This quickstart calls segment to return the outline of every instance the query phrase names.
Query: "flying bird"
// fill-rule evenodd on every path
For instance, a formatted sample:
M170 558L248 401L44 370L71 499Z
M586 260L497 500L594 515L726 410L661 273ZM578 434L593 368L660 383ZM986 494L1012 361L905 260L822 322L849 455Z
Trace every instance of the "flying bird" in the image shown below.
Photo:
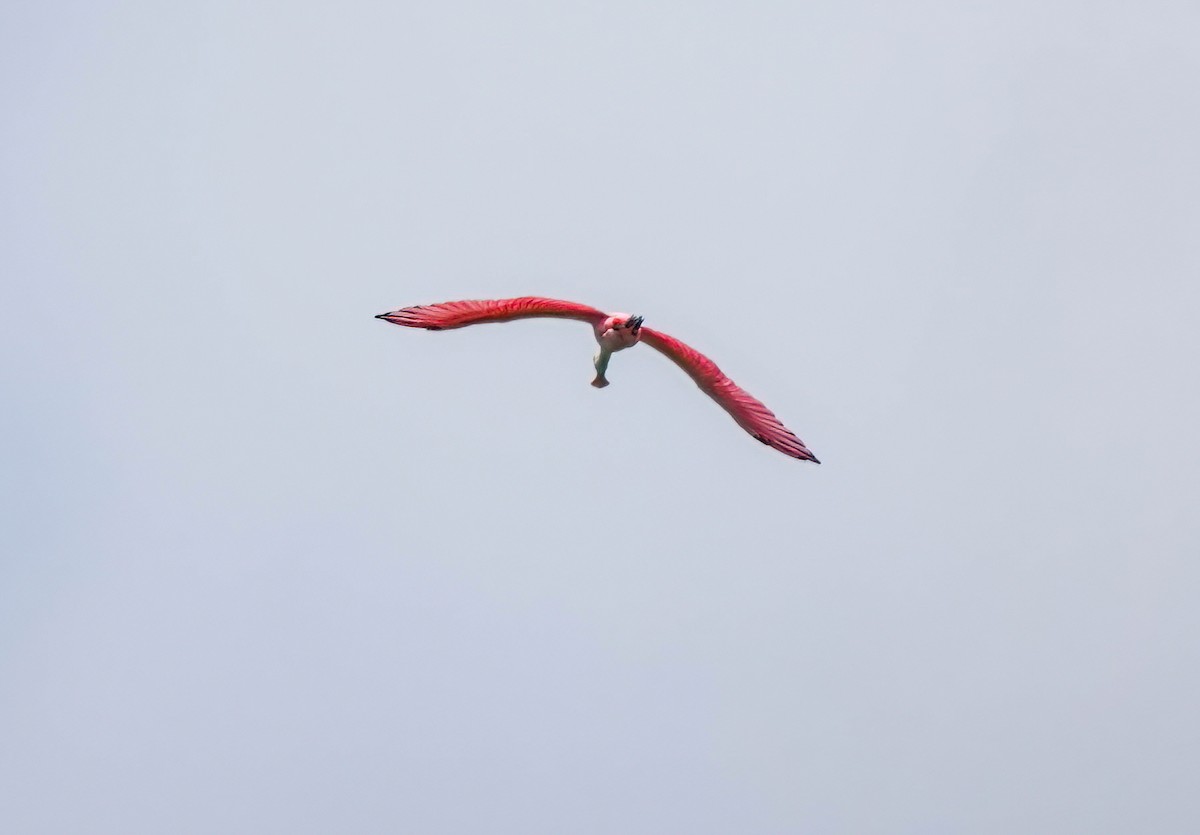
M466 300L408 307L374 317L402 326L432 330L448 330L476 324L531 318L563 318L584 321L591 325L599 348L593 360L596 375L591 384L600 389L610 384L605 375L612 354L643 342L665 355L690 376L703 391L731 415L736 423L757 440L793 458L820 463L816 456L765 405L735 384L707 357L672 336L643 326L643 316L620 313L608 313L586 305L541 297L521 297L495 300Z

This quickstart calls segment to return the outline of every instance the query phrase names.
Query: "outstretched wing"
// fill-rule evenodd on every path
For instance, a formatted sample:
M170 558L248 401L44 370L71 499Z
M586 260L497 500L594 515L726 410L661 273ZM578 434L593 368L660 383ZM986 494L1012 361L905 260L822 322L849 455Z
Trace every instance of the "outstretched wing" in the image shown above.
M641 327L641 340L665 355L692 377L699 387L729 413L739 425L758 440L794 458L820 463L816 456L761 402L739 387L723 373L715 363L688 345L666 334L646 327Z
M545 317L578 319L596 325L608 316L604 312L588 306L567 301L537 297L520 297L495 300L466 300L408 307L376 316L380 319L402 326L435 330L442 330L489 322L503 322L525 318Z

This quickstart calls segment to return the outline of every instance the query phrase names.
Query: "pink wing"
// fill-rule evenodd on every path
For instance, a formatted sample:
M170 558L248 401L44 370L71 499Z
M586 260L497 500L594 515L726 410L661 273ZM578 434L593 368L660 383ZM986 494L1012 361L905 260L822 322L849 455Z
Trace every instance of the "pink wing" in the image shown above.
M571 302L539 297L522 297L496 300L466 300L408 307L375 317L402 326L435 330L453 329L479 323L508 321L525 318L543 317L579 319L594 324L601 322L608 316L604 312L588 306Z
M821 463L795 434L785 427L765 405L736 385L708 358L684 343L670 336L646 327L641 327L641 340L665 355L692 377L699 387L729 413L740 426L758 440L794 458Z

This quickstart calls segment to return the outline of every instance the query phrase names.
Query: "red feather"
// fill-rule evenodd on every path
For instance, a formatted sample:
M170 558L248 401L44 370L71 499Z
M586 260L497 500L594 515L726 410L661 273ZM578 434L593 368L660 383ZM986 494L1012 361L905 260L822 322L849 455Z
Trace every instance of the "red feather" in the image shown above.
M522 297L496 300L466 300L408 307L375 317L403 326L436 330L452 329L480 323L513 321L517 319L543 317L580 319L594 325L603 321L608 315L592 307L567 301L537 297Z
M641 327L641 340L665 355L692 377L699 387L729 413L739 425L758 440L791 457L820 464L816 457L793 432L788 429L764 404L739 387L723 373L715 363L688 345L666 334L646 327Z

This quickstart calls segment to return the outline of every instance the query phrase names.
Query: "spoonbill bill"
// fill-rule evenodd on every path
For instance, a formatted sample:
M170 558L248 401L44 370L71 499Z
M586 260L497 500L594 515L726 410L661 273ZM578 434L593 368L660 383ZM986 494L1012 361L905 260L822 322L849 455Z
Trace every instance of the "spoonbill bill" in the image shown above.
M728 412L737 424L759 441L793 458L820 463L816 456L761 402L739 387L722 372L714 362L684 343L664 333L643 326L643 316L620 313L608 313L583 304L541 297L521 297L495 300L467 300L406 307L374 317L397 325L434 331L447 330L478 324L530 318L563 318L584 321L591 325L599 348L593 360L596 375L591 384L600 389L610 384L605 375L612 354L643 342L665 355L691 377L701 390Z

